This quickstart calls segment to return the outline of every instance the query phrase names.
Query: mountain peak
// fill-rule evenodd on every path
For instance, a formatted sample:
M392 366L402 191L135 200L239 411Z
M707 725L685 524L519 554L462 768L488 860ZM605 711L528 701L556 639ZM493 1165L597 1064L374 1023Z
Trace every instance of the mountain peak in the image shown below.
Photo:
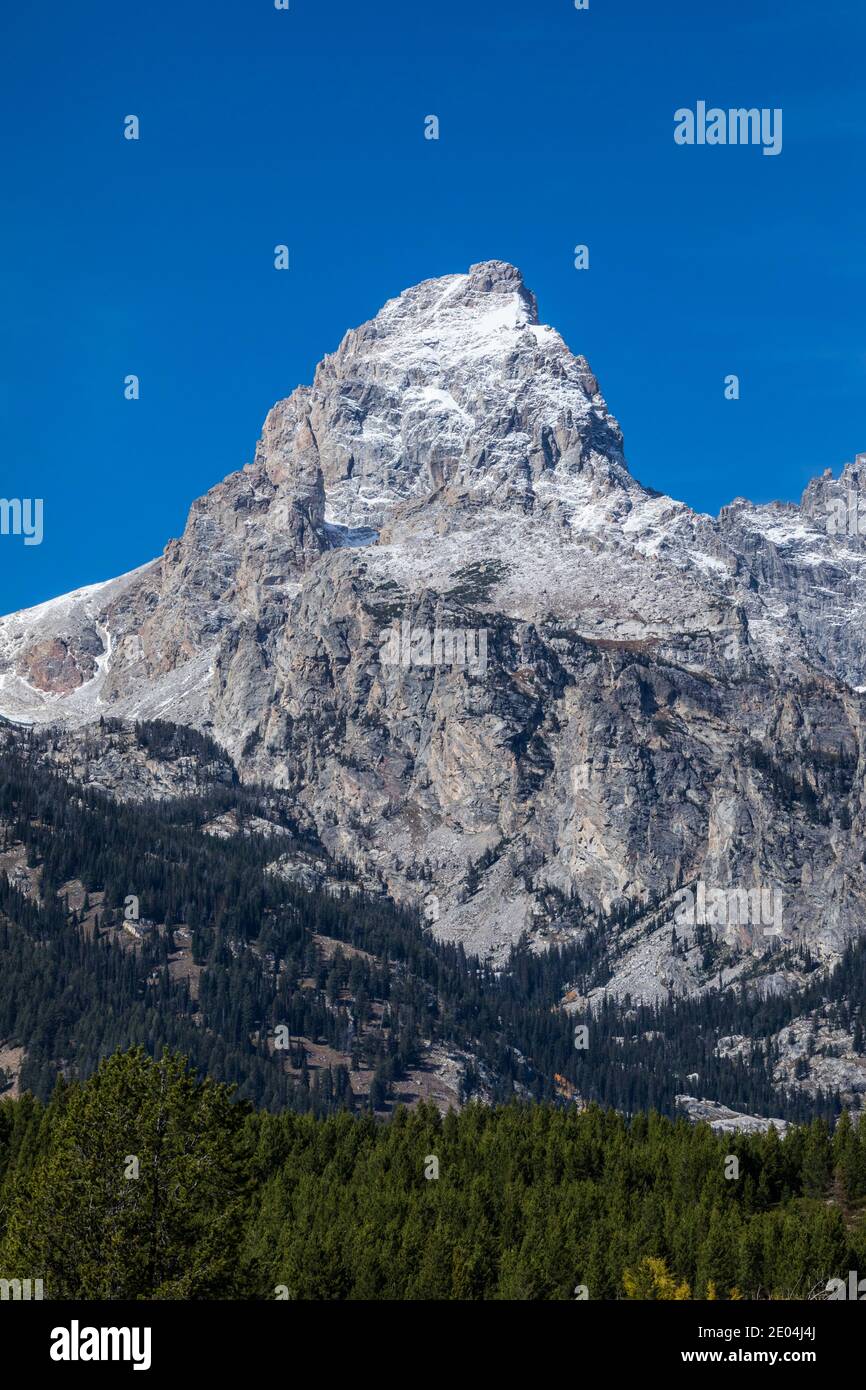
M493 310L512 306L515 313L511 325L506 317L502 320L502 324L516 327L537 325L539 321L536 297L526 285L519 269L510 263L498 260L489 260L472 265L465 274L442 277L425 282L404 293L410 296L429 287L433 290L435 310L447 312L460 308L485 319ZM444 295L437 295L436 290L445 291Z
M370 352L374 342L377 356L391 356L395 364L440 369L478 355L496 356L512 349L512 334L538 326L538 303L517 268L505 262L493 260L472 265L467 273L451 274L417 283L386 303L373 319L346 334L337 353L325 358L317 373L317 379L328 377L328 365L357 351Z
M533 480L569 455L569 467L582 466L592 453L622 464L621 437L584 357L575 356L554 329L540 323L536 300L516 266L491 259L471 266L468 271L423 281L388 301L373 319L346 334L338 349L319 364L309 396L309 427L318 449L327 505L327 520L343 526L380 528L400 503L422 501L450 483L477 496L491 489L527 505Z
M0 714L17 720L84 725L101 717L177 720L213 734L249 779L285 788L303 826L406 904L432 891L439 906L436 930L486 955L557 919L574 894L593 913L620 903L660 905L674 880L783 886L788 939L820 922L826 957L866 915L856 768L862 763L866 554L846 487L824 478L810 518L793 506L732 506L717 522L638 484L625 469L620 434L586 361L537 318L534 300L515 267L494 260L405 290L346 338L305 386L270 411L254 461L194 502L184 533L155 564L115 582L0 621ZM704 987L699 949L688 966L648 909L649 936L625 938L616 988L634 994ZM132 796L126 769L93 754L86 736L79 745L83 781L102 783L107 771ZM468 658L470 633L484 639L485 669L471 670L450 641L458 633ZM790 767L806 771L812 800L794 796ZM451 657L414 644L447 631ZM830 530L828 502L844 501L843 526ZM469 891L479 863L484 892ZM400 660L390 659L399 622Z

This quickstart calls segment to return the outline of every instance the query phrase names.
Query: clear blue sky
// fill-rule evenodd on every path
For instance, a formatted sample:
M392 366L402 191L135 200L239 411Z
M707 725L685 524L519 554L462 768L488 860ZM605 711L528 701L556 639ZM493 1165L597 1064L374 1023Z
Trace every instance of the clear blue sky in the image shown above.
M8 611L143 564L183 527L190 500L251 458L262 418L353 327L408 284L492 257L515 261L538 296L542 315L589 359L624 430L631 469L641 480L711 512L735 496L796 498L810 475L866 449L866 274L864 202L866 5L860 0L730 0L688 5L679 0L592 0L584 13L569 0L294 0L284 13L269 0L49 1L4 6L0 23L0 305L0 496L45 498L45 541L38 547L0 536L0 611ZM673 111L703 99L711 105L783 108L783 153L772 159L755 147L683 148L673 142ZM273 246L284 241L291 249L291 271L273 270ZM423 139L423 117L434 112L442 122L439 142ZM138 143L123 139L123 117L134 112L142 123ZM123 400L125 374L141 376L141 400ZM590 245L591 270L573 269L574 244ZM724 400L726 374L740 375L741 400Z

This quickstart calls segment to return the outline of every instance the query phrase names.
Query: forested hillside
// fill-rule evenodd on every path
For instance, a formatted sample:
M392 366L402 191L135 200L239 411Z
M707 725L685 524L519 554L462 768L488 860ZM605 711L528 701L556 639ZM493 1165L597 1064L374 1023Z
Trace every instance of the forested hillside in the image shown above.
M818 1089L814 1095L774 1083L772 1035L808 1011L852 1032L862 1051L861 1015L866 999L866 947L855 945L829 975L807 959L810 984L787 995L762 996L746 982L724 993L636 1008L608 1001L584 1021L562 1010L563 995L571 983L583 991L605 979L608 924L573 913L571 941L538 955L523 941L500 971L431 936L418 917L359 887L349 866L335 864L329 892L271 872L275 861L289 849L302 858L324 854L283 811L278 793L239 785L213 742L171 725L136 725L134 738L150 757L187 757L204 771L194 792L179 797L129 803L70 782L45 763L46 735L8 739L0 763L0 1040L26 1049L20 1086L47 1100L58 1076L87 1077L106 1054L141 1042L155 1056L163 1045L184 1050L200 1073L238 1084L242 1096L262 1107L326 1113L344 1108L387 1113L411 1069L426 1066L431 1047L458 1050L463 1060L456 1104L474 1095L493 1101L573 1095L631 1112L652 1108L671 1115L688 1074L699 1072L703 1094L752 1113L801 1120L840 1113L839 1095ZM157 926L133 946L123 928L127 895L135 895L142 919ZM735 1033L750 1041L743 1056L718 1055L717 1038ZM574 1028L581 1021L589 1027L588 1047L575 1049ZM276 1052L272 1040L281 1027L289 1045ZM208 833L229 816L233 833ZM177 949L177 928L187 929L189 946ZM219 781L205 775L211 762L223 768Z
M444 1118L427 1105L390 1118L269 1114L233 1101L226 1086L196 1081L176 1056L155 1063L140 1051L112 1056L87 1083L61 1084L47 1107L30 1097L0 1103L0 1278L43 1278L46 1298L477 1299L767 1298L819 1296L829 1280L866 1265L866 1123L854 1128L845 1116L832 1137L820 1119L785 1135L717 1137L706 1127L646 1114L631 1120L593 1106L583 1113L547 1105L469 1106Z

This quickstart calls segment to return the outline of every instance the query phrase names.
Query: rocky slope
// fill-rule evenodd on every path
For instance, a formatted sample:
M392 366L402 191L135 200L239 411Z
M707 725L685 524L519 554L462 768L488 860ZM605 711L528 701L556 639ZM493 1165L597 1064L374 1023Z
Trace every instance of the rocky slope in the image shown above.
M799 506L735 501L715 520L639 484L627 470L621 434L587 362L538 320L536 301L513 266L491 261L405 291L321 362L313 381L270 410L252 462L193 503L185 531L157 560L128 575L0 620L0 712L13 721L57 724L88 739L99 716L159 718L192 725L219 740L243 775L289 791L296 815L334 856L349 859L397 900L419 904L436 933L497 956L528 930L540 945L567 937L599 912L610 921L614 992L652 999L765 973L769 989L798 980L803 947L826 964L866 925L866 889L862 861L866 626L863 622L864 547L849 518L866 488L866 458L811 483ZM675 927L677 885L700 883L722 891L772 890L784 905L781 932L767 933L761 918L710 923L711 959L702 922Z

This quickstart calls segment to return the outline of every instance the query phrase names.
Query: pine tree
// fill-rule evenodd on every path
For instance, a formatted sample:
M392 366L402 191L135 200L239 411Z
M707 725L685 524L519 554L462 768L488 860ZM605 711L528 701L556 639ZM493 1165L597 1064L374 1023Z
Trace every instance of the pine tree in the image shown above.
M166 1055L156 1064L140 1048L110 1057L86 1083L69 1086L53 1128L50 1146L28 1181L16 1190L3 1249L3 1267L39 1271L48 1297L87 1299L208 1297L232 1289L238 1279L240 1224L245 1184L240 1158L244 1109L231 1103L230 1090L211 1081L195 1082L182 1057Z

